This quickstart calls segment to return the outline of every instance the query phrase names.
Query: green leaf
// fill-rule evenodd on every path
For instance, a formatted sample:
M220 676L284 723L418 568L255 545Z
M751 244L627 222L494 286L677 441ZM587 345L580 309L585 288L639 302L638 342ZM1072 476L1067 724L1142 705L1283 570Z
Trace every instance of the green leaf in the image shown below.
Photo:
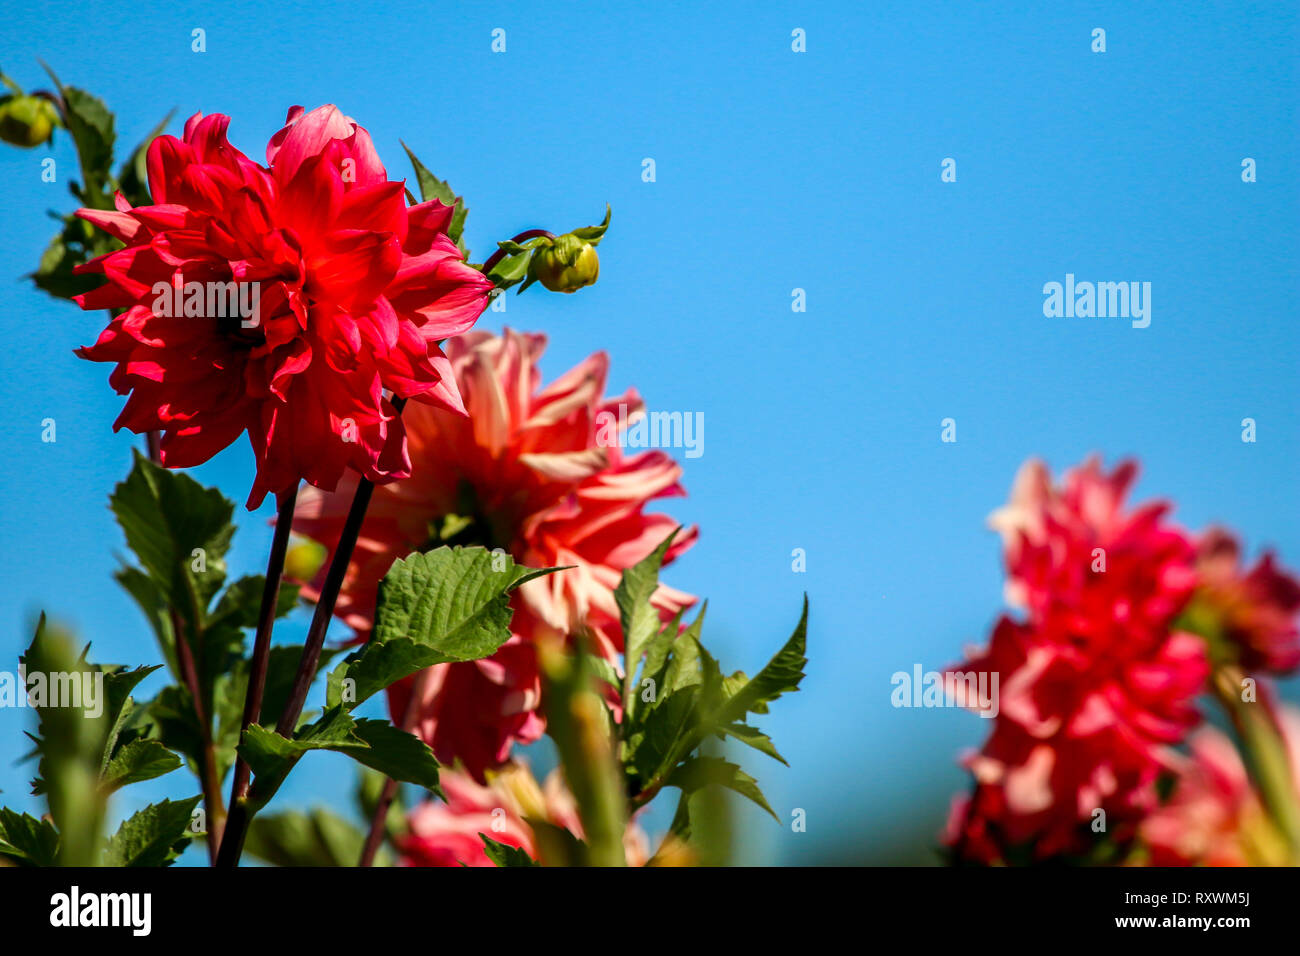
M177 801L166 800L143 809L124 822L114 836L110 838L105 851L103 865L125 867L153 867L168 866L179 856L193 835L190 828L193 811L201 799L197 796L187 800Z
M56 298L69 299L92 290L102 282L102 278L94 275L74 274L75 268L91 258L91 249L86 234L89 224L72 216L63 219L64 227L50 242L42 254L35 271L28 275L38 288ZM108 236L101 234L106 242Z
M174 660L174 643L170 622L167 618L167 607L159 588L150 576L138 568L125 564L114 573L114 578L139 606L151 628L157 641L169 660Z
M479 836L483 843L485 852L489 859L498 867L535 867L540 866L523 849L497 841L480 832Z
M257 724L250 725L244 733L237 750L247 761L256 777L256 802L264 803L271 798L300 757L312 749L334 749L348 745L363 746L363 742L354 733L356 724L351 715L340 707L333 707L313 723L300 728L291 739L283 737L270 728Z
M607 684L617 691L620 687L621 679L613 663L602 656L586 653L586 665L591 672L593 677Z
M58 852L59 838L58 832L49 821L37 819L26 814L20 814L7 808L0 808L0 855L14 863L46 867L56 865Z
M659 631L646 645L642 675L658 675L666 663L681 632L681 622L686 610L683 606L670 621L662 625ZM696 620L688 629L697 639L707 607L707 600L697 614Z
M648 781L669 770L675 758L695 746L699 741L697 704L699 696L699 687L687 686L667 694L656 701L657 706L647 712L642 725L628 737L628 763L642 781Z
M366 766L401 782L411 783L435 792L440 792L439 765L431 749L419 737L398 728L388 721L369 719L358 720L355 732L364 744L364 748L348 746L339 749Z
M661 694L674 692L683 688L702 684L705 676L705 661L709 658L699 639L707 607L707 601L688 630L676 638L671 648L671 655L662 669L663 676L659 682Z
M807 599L800 620L788 642L752 680L740 672L724 677L717 662L699 640L707 605L685 631L680 631L680 614L646 639L654 624L644 612L635 638L645 646L644 676L653 681L655 698L643 702L633 683L622 726L624 766L628 775L629 793L651 797L661 785L702 786L700 779L739 791L770 811L752 779L717 757L704 758L695 753L710 736L729 737L785 763L769 737L745 721L746 713L766 713L768 702L798 689L805 663ZM624 574L620 607L630 635L637 626L636 611L650 608L649 597L657 583L657 576L640 575L637 567ZM629 639L632 654L636 645ZM686 800L679 809L685 813Z
M530 250L504 257L496 263L487 275L498 289L507 289L524 280L528 276L531 254Z
M734 723L718 727L719 732L751 747L771 757L788 766L788 762L777 750L769 737L755 728L742 723Z
M653 552L633 567L625 570L615 591L615 599L619 609L625 648L625 664L627 676L624 683L623 705L626 710L633 707L634 676L648 643L660 631L662 624L658 611L651 603L651 597L658 586L658 574L664 558L680 528L672 531Z
M60 834L59 865L91 866L102 839L101 829L105 811L105 798L97 789L102 760L114 713L107 676L86 662L86 649L79 652L72 636L48 624L42 614L32 643L20 659L31 693L30 699L37 719L33 756L39 759L37 779L33 783L33 792L45 795L53 823Z
M245 853L272 865L284 867L352 867L358 864L367 835L350 822L319 806L306 813L294 810L276 814L260 814L252 819L245 843ZM385 854L376 858L377 865L387 865L388 859Z
M737 765L719 757L709 756L696 756L680 764L667 779L666 785L680 788L684 793L689 794L709 785L722 786L746 797L768 812L775 819L779 819L768 803L754 779Z
M108 764L101 777L101 789L106 793L111 793L129 784L159 777L180 767L183 761L157 740L144 739L130 742L120 749Z
M164 600L178 611L191 629L203 627L208 605L226 577L224 558L233 534L233 503L215 489L205 489L186 474L159 467L136 451L134 466L128 478L116 487L110 499L112 509L132 551L158 587Z
M610 224L612 213L612 207L607 203L607 210L603 221L600 225L584 227L574 230L572 234L594 246L599 244Z
M265 579L264 575L255 574L241 577L229 584L218 600L208 620L208 628L227 624L241 628L255 628L258 622ZM279 590L275 615L277 619L286 616L296 605L301 586L282 580Z
M590 848L566 828L547 821L532 817L526 816L525 822L533 832L538 858L547 867L574 867L589 866L591 857Z
M93 206L104 209L102 197L111 181L111 167L115 140L114 117L101 99L85 91L74 87L67 87L61 91L66 105L66 125L76 144L86 180L83 184L83 198Z
M327 700L330 706L344 702L350 709L396 681L436 663L474 660L490 656L509 638L509 594L525 582L558 569L530 569L516 564L506 555L479 548L443 547L424 553L416 553L395 562L381 582L371 640L330 674Z
M66 126L76 145L83 178L81 197L87 206L102 209L112 209L112 165L115 140L114 117L101 99L79 88L63 86L53 72L46 68L64 101Z
M447 656L435 649L406 638L396 638L371 648L367 645L344 660L327 678L327 706L342 705L351 709L392 684L435 664L447 662Z
M160 669L162 665L142 666L131 669L114 665L99 667L104 676L104 714L109 723L107 738L101 754L101 774L107 766L115 751L118 738L134 710L134 701L130 694L138 684L152 673Z
M257 776L253 803L264 806L299 759L310 750L328 750L345 754L365 765L399 781L413 783L439 793L438 764L431 750L422 740L384 721L365 719L357 721L343 707L333 707L316 722L301 729L291 741L256 723L248 728L239 749Z
M229 673L218 679L214 696L218 730L214 736L221 749L221 762L229 758L232 763L242 727L244 706L247 693L249 661L240 659ZM282 711L291 691L303 651L302 645L277 645L272 646L269 654L261 709L255 723L274 724ZM317 664L318 675L339 652L338 648L322 648Z
M191 697L187 689L179 685L169 685L161 690L152 700L141 706L151 727L150 737L158 740L169 749L185 755L197 766L202 759L204 744L195 713Z
M767 704L788 692L795 692L804 676L803 669L806 664L806 635L808 603L805 595L801 617L790 639L754 677L745 682L727 698L714 718L717 723L726 724L743 719L746 712L765 713Z
M465 247L462 239L467 210L463 197L457 196L447 183L433 175L419 160L408 146L403 142L402 144L413 166L420 189L422 201L436 199L446 206L455 208L448 230L448 236L460 248L463 258L468 258L468 251Z
M688 628L682 633L680 624L684 609L660 629L647 645L641 681L634 683L629 712L633 719L626 722L625 735L646 721L642 716L643 711L657 709L669 696L682 689L702 684L704 679L702 656L707 656L698 642L708 606L705 602ZM644 684L647 678L653 682L654 698L648 705L641 699L642 689L650 689Z

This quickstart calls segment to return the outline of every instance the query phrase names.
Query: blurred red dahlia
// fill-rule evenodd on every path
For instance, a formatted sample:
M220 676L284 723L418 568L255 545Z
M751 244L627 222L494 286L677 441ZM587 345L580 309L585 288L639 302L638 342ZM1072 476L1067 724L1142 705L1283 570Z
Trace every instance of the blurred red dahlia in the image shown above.
M540 786L526 764L512 763L493 775L489 785L477 783L466 774L444 769L440 779L447 801L426 800L410 812L407 819L408 832L396 842L402 866L448 867L452 866L487 867L496 865L487 857L480 834L507 845L522 849L536 860L540 853L527 819L541 821L563 829L582 839L584 834L574 798L564 785L560 771L555 769ZM624 835L624 850L630 866L642 866L650 856L647 836L635 821L630 821Z
M1175 764L1171 750L1200 719L1192 700L1203 689L1210 670L1202 638L1173 628L1195 585L1195 548L1189 536L1163 520L1169 505L1157 501L1128 511L1123 504L1137 472L1131 461L1105 475L1096 459L1068 473L1058 489L1041 463L1031 461L1019 472L1010 503L994 514L990 523L1004 535L1010 599L1028 610L1024 623L1002 618L988 646L956 669L999 674L999 713L995 729L979 752L966 761L977 783L974 796L955 813L947 839L963 858L990 862L1023 844L1035 859L1086 852L1093 843L1089 826L1104 810L1108 835L1121 840L1133 834L1136 821L1157 804L1156 781Z
M377 483L407 476L410 466L402 426L389 397L415 398L455 413L463 411L450 368L437 342L471 327L486 304L491 282L464 262L446 233L452 211L435 200L407 208L402 181L390 181L366 130L329 104L307 113L295 106L269 144L264 168L227 142L228 116L197 114L187 122L182 139L161 136L150 145L146 164L154 205L132 208L119 194L116 211L81 209L79 215L126 244L78 269L106 276L106 284L76 299L83 308L121 310L93 345L77 353L90 360L116 363L110 382L119 393L130 395L114 428L161 432L162 463L170 467L197 466L248 432L258 468L247 506L296 486L299 479L332 490L348 467Z
M1185 532L1164 520L1172 505L1157 500L1127 511L1123 504L1139 472L1136 462L1124 461L1107 475L1096 456L1066 474L1060 487L1053 486L1050 473L1042 461L1030 460L1018 472L1008 504L991 515L988 524L1002 535L1007 572L1007 599L1024 610L1046 639L1063 644L1086 644L1099 655L1111 645L1161 641L1173 617L1182 609L1196 584L1195 545Z
M1200 581L1197 609L1212 616L1211 629L1226 641L1245 668L1283 674L1293 671L1300 665L1300 630L1297 626L1297 616L1300 612L1300 581L1277 566L1273 553L1266 552L1249 571L1242 567L1240 545L1234 536L1224 529L1214 528L1203 534L1199 547L1197 565Z
M415 727L444 763L459 758L476 778L508 758L513 742L535 741L544 731L534 642L543 636L587 633L597 652L616 664L623 643L614 591L622 571L647 556L678 525L670 516L643 510L655 498L683 495L680 466L660 450L625 456L619 445L598 440L610 421L634 422L644 409L635 391L613 399L603 397L609 359L598 352L543 389L538 366L546 337L506 331L501 337L477 331L448 340L446 347L468 418L431 406L409 406L404 417L414 469L410 479L375 489L335 610L364 640L371 628L378 583L396 558L446 543L501 548L516 561L533 567L566 566L568 570L529 582L512 596L512 637L491 659L431 667L422 682ZM355 478L347 475L333 495L307 489L295 514L294 531L330 546L337 539L348 511ZM653 599L665 620L696 599L661 584ZM389 688L390 709L399 725L408 709L412 680ZM669 562L693 544L698 532L692 528L678 536L665 558ZM312 597L324 576L305 590Z
M978 848L986 842L998 852L990 862L1019 847L1031 847L1033 859L1088 853L1097 834L1089 828L1104 810L1105 834L1120 844L1133 836L1135 823L1158 804L1158 779L1175 768L1178 760L1172 749L1200 719L1192 701L1203 688L1209 671L1201 638L1175 631L1151 651L1112 659L1044 641L1032 627L1003 618L986 651L961 665L961 669L999 673L999 714L993 731L978 752L964 760L975 781L974 803L954 817L948 841L961 847L966 858L979 858Z

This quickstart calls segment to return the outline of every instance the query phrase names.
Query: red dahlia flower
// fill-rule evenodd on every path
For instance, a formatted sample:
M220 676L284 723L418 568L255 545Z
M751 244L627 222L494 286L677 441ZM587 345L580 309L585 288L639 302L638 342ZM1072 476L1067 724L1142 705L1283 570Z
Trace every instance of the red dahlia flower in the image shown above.
M1198 606L1215 617L1215 629L1231 644L1245 668L1285 674L1300 666L1300 633L1296 621L1300 608L1300 582L1277 566L1272 554L1266 552L1249 572L1242 568L1240 546L1232 533L1214 527L1203 536L1199 548L1197 566L1200 586Z
M105 285L76 299L84 309L123 310L81 357L117 364L109 381L120 394L131 394L114 428L161 432L162 463L173 468L201 464L248 431L258 469L247 506L294 487L299 479L332 490L348 467L377 483L407 476L410 466L401 422L384 390L458 413L463 410L450 367L437 342L471 327L486 303L491 281L464 263L446 233L452 210L434 201L407 208L402 181L390 181L367 132L331 105L307 113L295 106L268 145L266 168L252 161L227 141L228 116L195 114L186 124L182 140L162 135L149 148L146 168L155 205L133 208L119 194L116 211L81 209L78 214L126 244L78 269L106 276Z
M527 583L513 597L512 639L488 660L436 666L423 682L415 728L445 763L459 757L475 776L507 759L513 741L532 742L544 731L534 641L545 635L590 634L596 651L615 663L623 644L614 592L622 571L645 557L678 525L669 515L644 512L647 503L659 497L683 495L680 466L660 450L625 456L619 447L597 440L613 421L634 422L644 409L634 391L617 398L603 398L608 360L599 352L542 389L538 366L546 338L507 331L500 337L477 331L447 341L446 346L468 417L430 406L409 406L403 418L415 467L411 479L376 489L335 610L365 640L371 626L378 583L396 558L445 543L501 548L516 561L533 567L566 566L567 570ZM332 496L308 490L295 513L294 530L329 546L337 539L345 519L355 478L348 476ZM662 585L653 598L665 619L696 599ZM390 688L390 708L399 724L407 710L410 681ZM695 528L677 537L665 560L670 561L695 542Z
M1003 536L1008 579L1007 594L1009 602L1026 610L1032 623L1049 632L1045 637L1063 643L1087 642L1095 653L1104 653L1108 644L1161 640L1172 618L1183 608L1196 583L1194 544L1186 532L1164 521L1171 505L1158 500L1128 511L1123 503L1137 476L1137 463L1127 460L1106 475L1096 457L1067 473L1060 488L1052 485L1050 473L1041 461L1029 460L1017 475L1009 503L990 516L989 524Z
M574 799L563 783L559 770L553 771L540 787L526 764L511 764L493 776L489 785L481 785L465 774L445 769L440 776L447 801L425 801L408 814L408 833L397 842L402 866L457 866L486 867L494 865L486 855L480 833L504 844L522 849L535 859L539 852L527 819L539 820L564 829L583 839L583 831ZM647 836L635 822L629 822L624 835L624 849L629 865L640 866L650 857Z
M1191 701L1203 689L1209 670L1203 639L1172 627L1195 585L1194 547L1188 536L1163 520L1169 506L1157 502L1126 511L1123 502L1136 475L1136 466L1127 462L1107 476L1095 459L1066 475L1062 488L1055 488L1044 465L1031 461L1019 472L1010 504L994 514L990 523L1004 535L1011 599L1028 609L1024 624L1005 618L996 627L990 646L957 669L999 674L999 713L993 734L968 764L977 782L975 795L954 820L948 837L964 857L977 859L1031 842L1034 858L1087 851L1095 810L1105 810L1108 834L1122 838L1156 801L1155 780L1173 765L1171 750L1200 719Z
M1031 844L1034 859L1087 852L1095 835L1090 828L1097 810L1105 811L1106 833L1120 842L1132 836L1132 825L1157 804L1157 780L1177 765L1172 748L1200 718L1191 701L1203 688L1209 671L1202 639L1176 631L1147 652L1094 658L1084 649L1046 642L1033 628L1004 618L997 626L987 651L960 666L962 670L999 674L999 713L994 730L979 752L965 759L976 783L975 812L954 825L973 828L966 836L975 848L986 838L1002 851Z

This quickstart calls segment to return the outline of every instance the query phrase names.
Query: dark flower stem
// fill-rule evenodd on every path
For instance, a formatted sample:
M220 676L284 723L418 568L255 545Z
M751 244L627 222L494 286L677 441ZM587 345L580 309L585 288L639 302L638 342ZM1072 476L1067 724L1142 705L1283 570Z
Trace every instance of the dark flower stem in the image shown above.
M365 845L358 865L362 867L372 867L378 850L384 839L388 813L397 791L398 781L387 777L373 816Z
M380 794L359 863L360 867L371 867L386 833L386 825L388 813L398 788L398 781L388 777ZM400 725L402 730L411 732L419 711L419 702L423 696L430 670L423 670L414 678L409 699Z
M284 710L276 727L276 732L287 739L292 736L304 706L308 690L315 676L329 623L375 486L364 478L359 484L327 573L308 633L299 666Z
M521 243L530 239L539 237L556 238L555 234L543 229L529 229L511 238L512 242ZM485 276L507 255L504 249L498 248L480 269Z
M215 864L218 846L221 842L226 813L222 798L211 729L203 704L201 688L193 653L178 612L172 607L170 615L178 665L182 680L191 695L199 731L202 751L199 772L207 816L208 846L210 862Z
M250 724L258 720L262 707L272 636L285 560L298 490L297 483L293 488L280 496L274 534L268 561L249 675L245 704L241 722L240 737ZM235 764L230 801L232 806L249 794L250 769L246 760L240 755Z
M333 554L308 633L299 666L288 698L275 731L285 738L291 738L302 712L308 691L316 673L328 628L374 488L372 481L363 478L359 483L337 545ZM216 865L222 867L232 867L238 864L252 816L249 797L245 796L233 803ZM394 397L392 403L399 416L406 400Z

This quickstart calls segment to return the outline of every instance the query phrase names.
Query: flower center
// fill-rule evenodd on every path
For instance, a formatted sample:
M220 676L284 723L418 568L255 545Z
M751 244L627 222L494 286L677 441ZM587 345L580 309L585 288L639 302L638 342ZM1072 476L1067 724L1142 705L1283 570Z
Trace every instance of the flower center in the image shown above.
M481 546L491 551L499 548L511 553L512 535L493 514L480 506L473 486L463 478L459 483L457 493L457 512L436 516L428 522L428 538L418 549L424 553L442 546L460 546L464 547Z

